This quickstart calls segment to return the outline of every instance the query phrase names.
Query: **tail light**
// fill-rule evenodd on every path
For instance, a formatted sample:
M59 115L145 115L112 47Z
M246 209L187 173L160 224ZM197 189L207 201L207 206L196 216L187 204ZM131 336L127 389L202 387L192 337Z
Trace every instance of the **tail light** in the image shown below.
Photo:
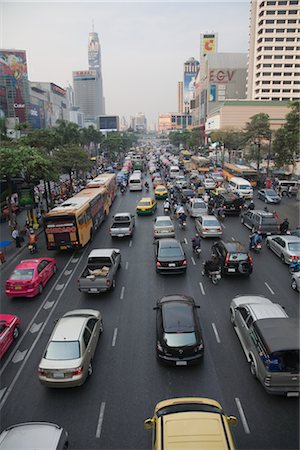
M159 267L161 266L161 263L160 262L156 262L156 266Z
M73 377L74 376L82 374L83 370L83 366L79 367L72 372Z
M185 261L184 259L181 263L182 265L186 265L187 263L186 259Z
M204 231L208 231L208 228L206 227L203 228Z
M227 254L226 257L225 262L225 266L227 266L229 259L229 254Z
M298 260L299 257L294 255L293 255L289 257L291 258L290 259L294 260Z
M253 265L253 261L251 256L249 254L249 260L251 267Z
M38 375L43 376L47 375L46 374L44 370L40 368L38 368Z
M217 231L222 231L222 229L223 228L219 227L218 226Z

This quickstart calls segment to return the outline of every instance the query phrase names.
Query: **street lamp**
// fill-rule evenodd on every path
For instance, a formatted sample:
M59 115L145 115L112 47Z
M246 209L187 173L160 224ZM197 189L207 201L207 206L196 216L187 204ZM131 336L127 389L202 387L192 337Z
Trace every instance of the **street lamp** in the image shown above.
M272 132L270 132L269 143L267 159L267 166L266 177L269 178L269 173L270 159L271 155L272 141Z
M255 140L255 144L257 145L257 177L259 177L260 165L260 158L261 148L261 144L260 139L256 139L258 140Z

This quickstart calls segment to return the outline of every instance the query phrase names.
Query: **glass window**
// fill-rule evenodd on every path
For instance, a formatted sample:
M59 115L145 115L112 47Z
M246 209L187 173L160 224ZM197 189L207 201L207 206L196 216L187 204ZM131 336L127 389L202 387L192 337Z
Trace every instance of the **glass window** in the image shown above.
M87 324L87 326L91 332L94 330L95 326L98 321L99 320L95 318L91 318L91 320L90 318Z
M262 75L265 76L271 76L271 72L263 72Z
M265 40L263 41L268 42L272 42L273 40L273 38L267 37L263 39Z
M278 10L277 13L279 15L285 15L286 14L286 10Z
M283 0L279 0L278 3L278 5L287 5L287 1Z
M278 50L284 51L283 50L283 46L275 46L275 50L279 51Z
M274 31L274 29L266 29L265 32L268 33L273 33Z
M10 279L11 280L18 280L23 281L30 280L33 278L34 270L35 269L15 269Z
M294 42L295 40L295 38L291 37L287 37L286 40L286 42Z
M284 40L284 38L278 37L274 39L276 40L274 41L279 42L283 42Z
M79 341L51 341L48 346L45 353L44 358L52 360L65 360L78 359L80 356L80 348Z
M283 59L283 55L274 55L274 59Z
M297 20L295 19L289 19L288 22L288 24L296 24L297 22Z
M83 339L86 347L87 347L91 337L91 333L89 329L86 327L83 334Z
M277 30L276 28L276 33L284 33L285 30L280 28L278 28Z
M265 23L268 24L274 24L275 22L275 20L269 19L270 20L266 20Z
M268 50L268 51L273 49L273 47L271 46L266 46L265 45L264 50ZM283 50L283 47L282 48Z
M286 21L281 19L279 19L278 21L277 19L277 24L285 24Z
M298 15L297 14L297 10L289 10L288 13L289 15L294 14Z
M287 31L287 33L295 33L296 31L296 29L292 28L288 28Z
M294 50L294 47L290 46L287 46L286 49L288 51Z
M266 10L266 15L275 15L275 11L273 10L268 10L267 12Z
M196 339L196 335L193 331L192 333L165 333L164 336L164 340L167 346L170 347L177 347L192 346L196 345L197 341Z

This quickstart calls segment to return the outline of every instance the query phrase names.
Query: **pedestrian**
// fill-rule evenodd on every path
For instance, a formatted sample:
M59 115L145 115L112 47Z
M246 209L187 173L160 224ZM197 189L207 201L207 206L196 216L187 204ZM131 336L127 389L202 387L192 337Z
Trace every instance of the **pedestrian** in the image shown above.
M21 246L21 241L19 231L16 227L13 229L12 236L13 240L14 239L16 244L16 248L20 248Z

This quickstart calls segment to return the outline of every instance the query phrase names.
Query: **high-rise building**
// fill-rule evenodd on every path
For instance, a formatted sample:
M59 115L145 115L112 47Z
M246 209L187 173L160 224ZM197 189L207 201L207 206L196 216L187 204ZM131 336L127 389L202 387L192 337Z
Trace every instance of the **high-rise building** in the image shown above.
M103 92L102 68L101 65L101 48L99 38L96 32L93 31L89 33L88 44L88 58L89 70L93 70L97 71L98 78L99 92L100 103L99 107L100 113L98 114L102 115L105 114L105 108Z
M178 81L178 90L177 94L178 106L178 113L182 114L183 112L183 83L182 81Z
M184 112L188 114L190 111L190 103L194 98L194 85L197 74L199 70L199 65L200 65L199 61L195 60L195 58L191 57L184 64L184 73L183 92Z
M299 73L299 61L300 57L299 50L299 0L284 0L263 1L251 0L251 7L249 44L248 65L247 92L247 98L253 100L294 100L299 99L299 86L300 82Z
M134 131L141 132L146 132L147 130L147 120L144 114L140 112L133 117L131 117L131 127Z
M96 117L100 115L100 99L99 82L98 71L94 70L86 70L82 71L73 71L73 85L74 89L75 99L76 106L80 108L80 111L84 113L86 122L92 122L96 123Z

